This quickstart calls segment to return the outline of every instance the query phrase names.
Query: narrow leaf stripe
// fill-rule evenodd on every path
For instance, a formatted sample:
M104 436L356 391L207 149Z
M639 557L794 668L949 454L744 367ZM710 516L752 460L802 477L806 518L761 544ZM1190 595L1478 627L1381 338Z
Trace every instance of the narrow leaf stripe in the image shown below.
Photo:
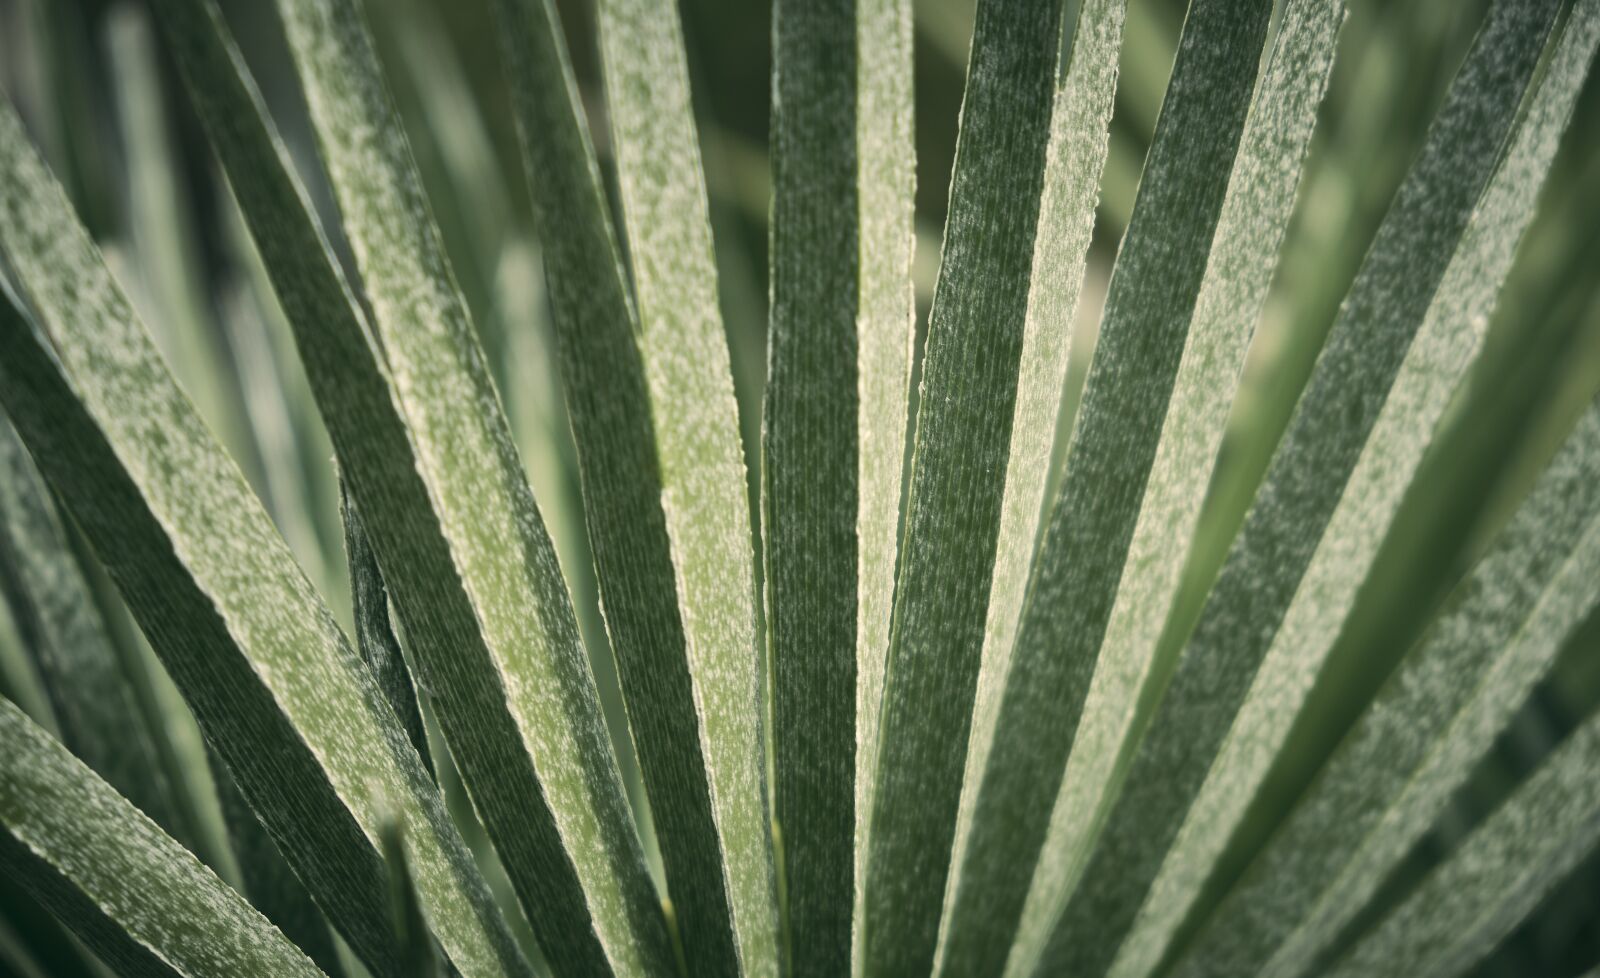
M0 701L0 836L0 866L120 973L132 975L245 978L312 978L323 975L308 958L193 856L8 701Z
M856 91L855 114L858 226L858 291L856 325L857 387L857 578L854 841L851 959L853 974L862 966L865 877L883 687L891 624L916 314L912 269L916 238L914 215L916 171L913 107L913 40L911 0L855 0Z
M637 326L592 145L555 8L547 1L505 0L495 6L550 294L559 366L577 448L586 519L606 622L660 845L668 889L686 961L691 974L732 975L741 970L723 856L728 837L720 833L702 745L742 752L738 744L716 745L702 739L702 720L693 682L661 489L662 473L644 365L637 341Z
M865 884L863 968L867 974L915 974L930 970L955 826L997 540L1028 295L1028 282L1044 172L1060 32L1060 3L1053 0L1006 3L984 0L977 13L940 276L930 317L901 567L897 584L876 759Z
M1466 973L1506 937L1600 842L1600 779L1593 776L1600 759L1600 718L1597 714L1575 732L1393 912L1327 973L1332 978L1393 974L1419 978L1445 978Z
M740 966L747 975L772 975L779 966L776 884L767 796L764 720L755 621L754 559L746 478L727 342L720 312L705 185L691 103L681 25L674 0L600 0L598 12L601 58L638 321L638 332L660 465L661 490L699 724Z
M403 947L407 966L405 978L444 978L449 972L438 959L416 892L405 849L403 829L398 821L389 821L381 834L381 847L389 873L391 892L390 906L399 941Z
M405 634L418 637L419 667L469 791L553 964L562 969L652 974L672 968L666 928L633 825L571 603L550 539L529 488L472 323L444 253L361 13L352 0L282 0L280 10L392 379L444 550L423 566L402 567L399 518L388 529L390 541L376 535L386 517L357 494L387 578L430 571L434 581L398 589Z
M7 602L0 600L0 695L16 703L24 712L51 732L58 732L58 725L34 659L25 647Z
M1347 297L1318 364L1166 692L1127 784L1162 786L1128 804L1144 814L1137 824L1108 822L1107 859L1148 846L1159 856L1133 870L1123 861L1114 888L1139 909L1112 974L1130 978L1154 968L1256 790L1334 641L1454 388L1475 353L1518 232L1499 244L1493 235L1462 240L1473 211L1499 157L1559 5L1501 2L1494 6ZM1098 900L1087 895L1054 934L1047 966L1071 960L1074 940L1097 915Z
M977 773L974 830L956 907L957 939L949 966L956 972L1001 969L1026 895L1026 870L1037 857L1075 724L1094 647L1099 640L1180 355L1248 99L1268 12L1259 5L1201 5L1190 14L1174 73L1173 94L1164 109L1132 222L1114 273L1096 352L1069 451L1066 481L1056 502L1008 675L997 676L1002 692L990 766Z
M0 585L21 638L29 647L63 742L82 761L170 833L181 838L189 833L157 754L152 733L136 702L128 667L109 634L49 493L12 426L0 415Z
M991 860L984 849L999 833L975 824L983 775L988 764L1040 525L1073 323L1082 286L1108 144L1126 0L1092 0L1081 8L1071 29L1069 62L1054 95L1038 228L1034 242L1027 311L997 547L950 874L946 883L935 972L957 974L998 970L1011 939L1027 874ZM1008 907L993 885L996 874L1015 881L1016 905Z
M763 416L762 493L775 776L773 813L781 834L786 893L788 968L796 976L840 976L850 969L853 887L858 514L859 396L857 320L859 251L856 142L857 28L853 0L777 0L773 9L771 296L767 378Z
M1012 968L1020 972L1043 945L1046 928L1078 886L1115 888L1126 867L1099 861L1083 869L1100 825L1122 826L1145 817L1140 805L1113 804L1129 758L1143 732L1139 708L1164 681L1162 628L1173 607L1248 346L1276 268L1278 251L1293 208L1319 105L1330 76L1344 4L1301 0L1286 6L1268 62L1249 109L1218 216L1164 418L1121 570L1102 565L1115 598L1102 591L1104 634L1086 693L1081 678L1090 648L1066 631L1068 668L1078 672L1075 694L1084 698L1084 713L1061 779L1032 883ZM1082 968L1103 967L1133 910L1100 905L1095 927L1079 935ZM1041 589L1029 611L1045 617L1070 614L1085 593L1081 586L1074 595L1061 594L1055 610ZM1188 119L1203 140L1216 113L1203 107ZM1126 424L1120 414L1085 413L1083 425ZM1092 371L1084 411L1103 412ZM1048 701L1035 700L1031 711L1050 716ZM1072 465L1083 465L1069 457L1067 487L1073 489ZM1134 402L1148 395L1131 390L1123 396ZM1181 92L1177 71L1169 100ZM1130 790L1159 787L1130 781ZM1059 513L1072 513L1064 495ZM1143 430L1144 445L1156 434Z
M373 673L384 696L400 721L409 741L429 768L433 767L415 689L390 619L387 590L366 530L346 487L341 481L341 512L358 651Z
M149 305L152 333L189 397L224 444L250 474L259 471L239 388L229 382L229 362L205 290L191 212L174 152L174 135L167 112L155 46L144 12L134 7L116 8L106 20L106 48L125 167L126 224L131 238L131 256Z
M494 474L468 487L434 490L428 480L438 481L438 464L424 465L392 380L214 5L197 0L164 0L162 23L292 326L320 408L457 760L548 955L595 970L608 967L560 828L533 774L523 733L507 708L511 696L553 726L576 714L589 776L599 779L600 817L634 852L621 867L591 833L576 839L571 850L589 861L602 889L625 884L639 861L565 595L551 596L557 574L545 546L539 563L530 562L515 544L524 533L543 539L519 472L514 477L501 466L503 439L495 438L496 468L476 467L484 460L445 468L461 476ZM513 549L500 556L516 565L496 580L503 586L536 571L546 589L522 602L499 601L497 636L507 628L525 643L521 616L540 608L555 610L565 682L508 684L491 650L446 527L459 531L461 518L435 512L435 498L489 506L521 498L514 527L506 530L503 512L472 525L479 535L498 527L495 544ZM654 949L664 943L664 929L647 894L605 903L600 908L654 930L646 944ZM433 334L433 369L448 372L476 349L459 332ZM584 785L566 781L561 811L580 814L594 811ZM484 396L443 398L472 413L494 404L492 390ZM549 662L521 643L517 662L523 669ZM455 381L482 396L481 372ZM457 949L443 932L441 943L458 967ZM483 443L464 436L453 444L462 450ZM571 759L554 745L540 757ZM437 934L440 920L436 906L427 905ZM478 417L495 432L492 409ZM395 358L408 351L404 343L392 343ZM442 280L418 277L438 289Z
M1545 668L1585 601L1560 603L1558 596L1592 587L1574 567L1586 526L1600 507L1600 409L1591 408L1487 556L1457 590L1456 604L1400 666L1240 885L1213 916L1182 973L1189 978L1255 973L1271 955L1270 974L1294 975L1310 965L1427 825ZM1600 4L1588 0L1575 8L1513 145L1480 206L1467 240L1494 237L1504 259L1532 213L1532 204L1570 114L1600 28ZM1476 287L1464 275L1494 274L1474 261L1453 269L1441 293Z
M241 894L331 978L342 978L345 974L332 931L308 892L260 822L215 750L205 749L203 765L212 783L233 859L237 863Z
M398 964L382 902L385 885L376 843L376 791L385 794L411 831L433 924L464 976L522 974L527 970L453 823L366 668L295 563L264 511L179 390L69 205L28 145L14 110L0 105L0 251L51 344L50 351L10 304L0 304L0 397L52 487L72 512L253 808L336 927L376 975L394 975Z
M1442 811L1548 669L1566 640L1600 602L1600 492L1600 413L1590 411L1579 434L1466 586L1466 604L1442 621L1384 689L1266 852L1258 858L1267 876L1255 874L1238 895L1260 906L1240 928L1230 954L1269 974L1292 978L1308 971ZM1240 911L1232 901L1218 912L1219 921ZM1314 827L1315 848L1295 851ZM1268 940L1274 935L1283 942L1274 950ZM1263 896L1281 901L1263 906Z

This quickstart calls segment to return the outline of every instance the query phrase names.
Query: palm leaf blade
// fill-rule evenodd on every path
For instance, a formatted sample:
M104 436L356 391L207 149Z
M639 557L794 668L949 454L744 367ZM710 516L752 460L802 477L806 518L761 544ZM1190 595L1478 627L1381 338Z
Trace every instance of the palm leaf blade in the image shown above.
M111 964L127 974L166 976L299 976L313 978L323 973L225 884L10 703L0 699L0 731L7 748L0 756L0 864Z
M5 214L0 253L53 344L50 352L10 303L0 304L4 406L51 484L92 543L208 735L287 858L354 949L381 975L395 966L387 921L374 911L373 895L384 891L372 801L375 785L396 800L430 869L429 907L464 973L518 973L525 967L444 809L365 668L309 585L235 468L185 401L63 196L31 151L16 114L5 106L0 109L0 201Z

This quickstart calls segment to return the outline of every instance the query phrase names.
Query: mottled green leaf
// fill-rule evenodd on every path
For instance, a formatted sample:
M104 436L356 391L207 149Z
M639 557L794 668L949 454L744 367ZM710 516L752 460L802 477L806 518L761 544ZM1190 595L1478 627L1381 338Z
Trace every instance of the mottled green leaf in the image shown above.
M162 21L293 328L311 383L426 690L477 808L548 956L559 967L649 974L671 966L666 931L626 805L568 594L514 447L463 302L452 280L360 14L345 0L284 2L282 11L375 321L367 325L342 278L240 62L209 2L166 0Z
M0 868L20 883L121 974L133 976L241 978L312 978L323 975L308 958L193 856L6 700L0 702L0 805Z
M929 325L902 550L886 668L867 839L861 967L869 974L917 973L931 969L958 808L1005 486L1006 464L1023 348L1030 274L1058 57L1061 5L1053 0L1007 3L986 0L978 7L942 263Z
M698 732L723 864L723 877L739 965L746 974L776 975L779 963L776 883L768 805L763 699L755 612L754 563L746 474L726 336L718 304L716 271L697 133L692 113L681 25L674 0L603 0L597 5L601 58L628 258L638 318L637 339L655 439L660 491L698 720Z
M32 325L7 302L0 306L0 398L51 486L93 546L200 723L278 846L345 938L378 975L391 975L397 964L382 906L386 885L376 842L375 793L382 792L405 820L426 878L430 919L464 975L521 974L526 968L422 765L368 671L294 561L255 497L182 394L64 197L30 147L15 112L0 104L0 255L35 318Z
M1179 974L1191 978L1258 972L1287 976L1301 973L1337 934L1434 817L1545 671L1565 637L1600 597L1600 580L1592 566L1600 552L1600 529L1592 525L1600 506L1600 408L1591 408L1528 498L1468 579L1458 587L1453 606L1407 656L1235 890L1217 910ZM1505 262L1531 214L1531 207L1571 111L1600 27L1600 4L1587 0L1575 10L1514 144L1479 208L1467 240L1481 243L1487 260ZM1457 261L1445 294L1470 293L1495 273L1477 261Z
M1594 716L1573 732L1533 774L1392 912L1349 953L1325 973L1331 978L1363 978L1374 975L1402 975L1408 978L1447 978L1466 973L1501 941L1600 844L1600 779L1593 776L1600 759L1600 716Z
M1162 694L1125 773L1125 790L1112 808L1041 960L1043 968L1077 970L1087 955L1114 974L1132 978L1155 966L1252 796L1336 637L1451 394L1481 340L1485 313L1503 273L1486 277L1467 306L1427 314L1435 296L1456 300L1439 286L1504 146L1558 5L1502 2L1494 6L1357 277L1274 461L1200 618ZM1263 659L1259 682L1271 695L1244 697ZM1238 703L1246 703L1229 733Z

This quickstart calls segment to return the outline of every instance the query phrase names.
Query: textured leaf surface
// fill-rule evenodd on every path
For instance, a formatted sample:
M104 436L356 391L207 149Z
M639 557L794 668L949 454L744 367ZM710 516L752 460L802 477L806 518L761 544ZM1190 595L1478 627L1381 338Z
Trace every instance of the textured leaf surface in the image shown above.
M390 928L381 910L386 883L376 844L375 792L383 792L405 819L415 844L432 922L463 975L522 973L526 968L427 775L365 667L313 590L242 478L184 398L64 197L33 153L14 111L0 105L0 253L50 341L50 351L10 304L0 305L0 397L51 486L70 509L257 814L335 925L374 972L389 976L396 968Z
M1458 590L1455 605L1399 667L1240 886L1217 911L1181 973L1186 978L1254 973L1271 958L1270 975L1299 975L1338 933L1431 821L1549 665L1561 641L1600 596L1593 566L1600 530L1590 527L1600 509L1600 409L1591 408L1492 549ZM1490 289L1527 221L1594 48L1600 4L1586 2L1574 10L1512 148L1487 192L1441 293L1471 302L1473 291Z
M1083 6L1071 26L1069 61L1055 92L1036 237L999 531L959 813L946 890L935 971L955 974L999 968L1012 935L1027 874L1017 872L1029 859L994 858L994 847L1018 843L1016 827L975 823L985 771L991 757L999 713L1039 530L1073 322L1083 279L1106 152L1126 3L1122 0L1096 0ZM1015 891L1010 906L1006 899L1006 888Z
M332 978L341 978L345 973L330 925L254 813L215 750L205 750L206 767L214 786L221 817L239 875L239 891L319 967Z
M722 834L708 775L708 751L732 750L723 762L739 760L746 745L705 741L662 497L662 473L638 329L576 83L553 4L507 0L496 5L528 178L550 288L560 370L578 451L586 518L607 625L662 854L669 891L688 969L695 974L736 974L740 967L733 926L732 892L724 875L724 845L733 839Z
M967 858L978 870L965 897L979 921L994 921L970 950L980 958L955 965L956 970L999 970L1014 936L1027 887L1026 875L1002 870L1007 866L1030 866L1038 857L1086 688L1153 456L1205 266L1208 241L1218 218L1256 67L1255 50L1266 30L1266 11L1247 5L1211 5L1192 10L1135 209L1113 277L1095 356L1068 451L1065 480L1042 548L1010 671L995 680L1004 691L997 722L994 761L977 785L974 847ZM1068 791L1092 802L1115 757L1118 725L1126 722L1142 663L1104 660L1087 724L1110 739L1075 757L1092 762L1066 782ZM1025 934L1017 959L1038 953ZM1059 855L1042 872L1058 871Z
M914 222L916 159L913 129L913 73L912 8L910 0L856 0L856 85L855 118L859 258L856 319L857 391L857 577L853 891L851 968L862 965L865 877L883 687L891 623L909 406L908 401L916 312L912 270L916 238Z
M420 672L473 799L549 957L564 968L647 973L671 967L666 932L628 813L569 599L459 294L454 287L359 13L346 2L284 3L285 21L376 321L370 336L214 11L191 0L173 0L162 19L291 323L321 409Z
M1465 973L1500 943L1600 842L1600 779L1593 776L1600 759L1600 716L1592 717L1577 730L1395 910L1327 974L1332 978L1394 974L1424 978L1444 978Z
M1565 641L1600 602L1600 410L1591 410L1496 544L1458 591L1458 603L1399 667L1236 890L1218 910L1179 974L1187 976L1261 973L1291 978L1307 971L1439 815L1547 670Z
M106 628L48 491L11 426L0 416L0 585L23 640L29 645L63 742L75 755L170 833L182 838L188 831L158 756L146 717L139 712L128 669L139 664L125 662Z
M1556 4L1497 3L1454 83L1424 148L1402 186L1343 305L1311 380L1126 777L1129 793L1113 814L1043 959L1046 968L1071 968L1107 920L1135 917L1112 973L1139 976L1155 966L1283 741L1348 612L1452 392L1480 343L1489 305L1504 272L1487 277L1463 307L1439 286L1505 143L1556 10ZM1436 291L1442 305L1428 316Z
M261 978L323 975L309 959L193 856L8 701L0 700L0 738L6 746L0 753L0 866L118 971L127 975Z
M754 564L746 477L728 349L718 304L716 273L698 140L692 114L686 60L678 12L672 0L601 0L598 13L601 56L630 268L639 319L638 334L660 466L661 498L677 581L677 596L700 723L699 734L724 862L724 874L740 966L747 974L770 975L779 967L776 884L766 778L764 720L755 611Z
M358 651L372 671L385 698L400 721L410 742L431 770L432 763L415 689L390 619L387 590L364 525L349 496L348 490L341 486L341 512Z
M1140 705L1163 680L1162 627L1173 606L1242 365L1274 272L1343 18L1343 4L1301 1L1287 6L1232 159L1217 145L1209 158L1216 225L1207 253L1187 253L1188 268L1202 269L1189 320L1175 320L1173 336L1159 349L1170 389L1146 387L1163 379L1143 376L1153 358L1126 339L1100 347L1095 355L1126 360L1101 372L1092 367L1056 524L1052 526L1027 621L1030 656L1061 656L1060 665L1043 664L1071 678L1071 695L1084 704L1078 731L1062 726L1060 753L1072 748L1059 782L1010 969L1023 972L1042 947L1048 909L1057 913L1084 875L1084 859L1126 771L1126 759L1142 732ZM1193 166L1181 140L1212 142L1218 109L1200 102L1183 71L1185 53L1208 44L1191 16L1160 125L1171 127L1178 168ZM1040 738L1039 724L1071 722L1025 685L1019 686L1012 750L1027 758L1023 745ZM1149 477L1113 509L1083 514L1109 464L1111 485L1127 482L1123 453L1134 447L1145 454ZM1109 912L1092 932L1080 935L1080 968L1113 950L1119 924ZM1157 236L1173 232L1157 205L1189 207L1179 183L1146 206L1137 203L1130 238L1139 230L1142 206ZM1233 62L1230 113L1243 112L1239 100L1250 88L1249 61ZM1114 404L1156 400L1170 395L1164 414L1125 416ZM1089 529L1107 518L1128 534L1110 544ZM1122 547L1122 565L1103 563L1081 548ZM1145 264L1128 266L1135 282L1166 275ZM1137 808L1117 808L1109 823L1140 817ZM1102 635L1091 680L1086 677L1095 635ZM1174 180L1151 162L1144 178ZM1215 174L1231 167L1223 197ZM1138 320L1112 320L1109 307L1107 320L1128 331ZM1050 795L1034 789L1035 805L1051 803Z
M853 893L858 601L859 432L874 422L860 415L860 369L857 321L860 250L856 106L858 99L857 24L852 0L780 0L774 6L772 125L771 306L763 426L762 493L775 778L774 813L782 838L789 964L794 975L841 976L850 968Z
M867 974L912 974L931 968L955 822L982 641L989 577L994 565L1009 439L1023 339L1029 275L1044 168L1060 28L1060 4L1049 0L1010 4L987 0L978 7L940 277L930 318L903 547L886 672L867 845L863 966Z

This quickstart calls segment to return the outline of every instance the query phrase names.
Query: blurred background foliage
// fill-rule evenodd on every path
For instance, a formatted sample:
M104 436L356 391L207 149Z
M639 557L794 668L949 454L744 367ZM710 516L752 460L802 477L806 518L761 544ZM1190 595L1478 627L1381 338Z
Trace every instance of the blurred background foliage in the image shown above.
M0 81L143 311L187 390L263 499L304 567L348 623L349 605L330 449L272 293L141 2L130 0L0 0ZM1219 897L1526 490L1600 382L1600 77L1591 75L1492 323L1484 353L1463 386L1307 709L1190 925ZM366 0L366 8L458 280L480 328L532 482L579 606L616 744L646 839L652 835L596 600L569 430L552 362L540 264L487 0ZM1178 614L1196 614L1372 235L1482 17L1487 0L1354 0L1282 261L1248 363L1189 566ZM748 459L756 465L765 361L771 8L757 0L680 0L708 179L725 317ZM1134 198L1184 16L1183 0L1131 0L1109 156L1061 412L1064 437L1085 376L1108 274ZM1396 893L1426 870L1600 701L1600 613L1580 630L1547 680L1388 889ZM915 0L919 331L933 291L973 15L973 0ZM1600 857L1593 858L1479 968L1482 975L1576 974L1600 959ZM339 228L273 5L265 0L220 0L331 234ZM64 975L84 967L55 926L0 880L0 944L21 940ZM590 0L558 0L604 166L608 150ZM0 602L0 692L49 720L15 625ZM214 797L198 734L174 690L157 675L154 685L201 798ZM457 781L446 777L451 803L492 874L494 863ZM211 812L207 860L231 877L218 816ZM103 579L97 591L121 628L134 629Z

